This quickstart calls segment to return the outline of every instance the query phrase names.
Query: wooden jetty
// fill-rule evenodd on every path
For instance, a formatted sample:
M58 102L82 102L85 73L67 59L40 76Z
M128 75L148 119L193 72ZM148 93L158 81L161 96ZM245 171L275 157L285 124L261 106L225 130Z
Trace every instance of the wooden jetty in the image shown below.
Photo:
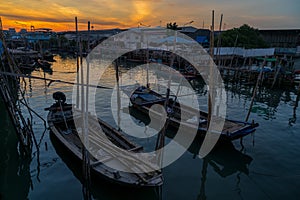
M291 86L294 84L295 76L295 71L293 63L293 58L279 57L270 56L260 57L247 57L243 58L232 55L233 56L223 56L214 61L220 64L218 66L223 79L228 81L237 82L250 85L255 85L257 79L259 75L261 70L263 70L262 78L260 84L273 87L276 86Z

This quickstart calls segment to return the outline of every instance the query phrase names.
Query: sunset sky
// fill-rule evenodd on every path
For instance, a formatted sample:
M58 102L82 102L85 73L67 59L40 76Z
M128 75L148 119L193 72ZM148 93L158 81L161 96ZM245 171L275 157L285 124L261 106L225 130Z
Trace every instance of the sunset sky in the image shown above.
M169 22L176 22L180 26L190 21L194 21L192 25L201 29L204 21L204 27L208 28L211 21L211 10L215 10L216 18L216 24L219 24L220 14L224 14L225 29L239 26L245 23L260 29L281 28L300 28L300 5L299 0L214 0L115 0L3 0L0 4L0 15L2 19L4 30L10 27L30 29L31 25L37 28L51 28L55 31L74 30L74 17L77 16L80 23L80 29L86 29L88 19L95 29L122 28L137 27L140 21L146 25L157 26L161 25L164 26Z

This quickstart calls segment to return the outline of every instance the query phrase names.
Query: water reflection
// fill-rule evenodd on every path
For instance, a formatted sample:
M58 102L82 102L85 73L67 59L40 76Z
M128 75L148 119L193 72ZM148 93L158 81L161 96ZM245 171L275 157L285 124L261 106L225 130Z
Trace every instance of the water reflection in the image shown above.
M293 109L293 113L291 118L289 118L289 125L292 126L295 124L296 124L296 118L297 120L296 113L299 103L300 97L300 90L299 90L295 101L294 104Z
M22 157L18 150L18 141L13 127L11 123L5 107L2 101L0 99L0 110L2 111L0 123L0 139L1 143L0 148L0 173L0 199L27 199L29 191L32 185L31 177L30 172L30 167L31 159Z
M138 200L142 199L149 200L161 199L161 188L134 188L124 187L114 184L112 184L105 180L92 175L91 178L92 178L92 182L90 190L94 199L125 199ZM63 161L73 173L80 182L83 183L82 167L82 163L77 160L73 155L65 151L65 149L57 139L50 134L50 138L53 145L56 151L56 152Z
M203 200L207 199L206 192L205 188L206 188L207 177L208 173L207 174L209 165L220 177L225 178L232 175L237 174L237 190L240 190L239 186L240 176L242 174L249 175L249 166L253 159L252 157L236 149L231 141L223 140L219 140L217 144L214 148L206 157L202 159L201 180L200 190L199 194L197 198L199 200ZM189 148L188 151L192 153L195 159L197 157L202 143L201 141L201 137L197 136L194 141Z
M219 140L217 144L211 152L202 160L201 179L201 184L198 199L206 199L205 188L205 184L207 180L207 170L209 166L221 177L225 178L236 173L238 181L240 174L244 174L249 175L249 166L253 159L252 157L236 149L232 142L227 140ZM129 113L133 117L135 122L141 125L145 126L150 124L150 117L144 114L141 114L138 110L133 107L129 107L129 110L124 109L123 111ZM198 158L198 154L204 139L202 135L198 134L190 146L187 150L193 155L193 158ZM166 136L171 139L175 136L176 132L171 129L167 129ZM236 187L239 187L238 183Z
M276 119L276 115L278 114L278 108L281 103L286 104L290 103L294 105L293 112L293 116L290 120L289 125L293 124L295 121L294 117L294 113L296 113L297 107L299 100L299 93L296 88L292 87L286 88L276 88L272 89L264 86L260 86L257 91L252 109L251 108L251 113L261 117L265 120L271 120ZM249 109L248 105L251 100L253 94L254 86L248 85L237 84L229 82L225 82L225 87L227 94L228 99L242 100L244 105L244 109ZM193 80L196 81L198 80Z
M239 181L251 193L259 193L256 187L244 180L239 179L242 174L249 175L249 166L252 171L262 168L275 173L290 172L292 177L297 172L297 168L292 167L298 161L297 157L299 148L295 141L300 138L296 134L292 137L286 137L281 131L289 133L296 132L297 122L297 110L299 110L299 94L294 88L280 89L270 89L262 87L258 90L251 116L262 125L255 134L260 136L256 138L258 148L251 150L249 155L237 150L231 142L217 146L204 160L199 160L202 164L202 168L197 169L198 176L201 175L198 180L199 185L194 189L198 199L206 199L212 195L215 186L219 188L219 194L227 193L222 184L217 183L220 178L230 182L230 177L235 177L237 190L228 193L233 194L240 191ZM57 155L51 151L41 153L46 161L55 155L55 159L40 166L53 169L41 176L40 188L31 189L30 164L28 160L22 162L17 150L17 142L13 128L9 125L8 117L1 115L0 126L4 127L0 131L0 199L26 199L29 191L33 197L41 194L47 196L59 195L46 187L57 183L51 179L65 173L61 166L55 165ZM27 93L32 107L39 110L46 117L46 113L42 109L52 102L51 94L56 90L64 91L69 97L73 86L62 83L53 83L48 88L48 83L43 80L26 79L27 85ZM228 100L228 117L235 119L246 117L244 113L248 110L254 86L225 83ZM93 185L92 192L94 199L158 199L162 197L155 191L134 191L107 185L99 181ZM58 61L52 64L53 74L40 71L31 71L31 75L63 80L71 82L75 80L76 62L73 58L54 57ZM286 191L291 191L290 186L295 183L295 179L276 182L267 178L260 179L255 176L251 177L261 184L263 188L269 191L269 187L282 188ZM81 179L80 164L74 165L72 159L63 151L56 148L57 153L72 171L77 178ZM197 92L200 99L207 99L207 89L201 79L195 79L190 82ZM196 139L189 149L187 155L196 157L201 144L201 139ZM100 115L107 119L110 124L115 123L111 118L110 107L103 106ZM102 95L101 103L110 105L110 95L100 90L98 95ZM133 116L137 124L149 124L149 117ZM69 191L75 187L68 186L72 181L68 179L62 181L65 190ZM167 199L176 199L176 195L172 196L172 191L167 191L165 186L163 191ZM188 178L196 176L194 171L186 170L188 180L183 179L182 182L193 182ZM31 165L31 175L34 176L38 173L34 161ZM172 174L166 169L164 177L171 177L170 182L176 177L176 173ZM178 182L169 183L170 190L177 187ZM33 125L39 130L44 125L38 124ZM191 163L178 163L180 167L189 165ZM188 199L196 198L191 194L186 194ZM285 125L294 126L288 130ZM275 196L281 192L273 191ZM132 114L131 110L122 110ZM43 144L49 140L45 137ZM167 134L168 138L172 138L171 134ZM124 72L131 68L127 67ZM217 185L212 186L209 182ZM5 110L2 105L0 109Z

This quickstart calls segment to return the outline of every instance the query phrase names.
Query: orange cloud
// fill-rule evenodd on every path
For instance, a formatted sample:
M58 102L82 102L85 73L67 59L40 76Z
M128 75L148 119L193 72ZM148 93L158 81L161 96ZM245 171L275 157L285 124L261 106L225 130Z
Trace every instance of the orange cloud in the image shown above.
M136 22L143 21L143 19L147 18L152 12L151 2L147 1L133 1L132 3L134 8L133 13L131 16L131 20Z
M224 12L224 20L223 22L227 24L227 28L240 25L248 22L257 24L261 27L287 26L291 27L300 26L299 19L299 11L291 4L286 4L282 1L277 3L273 11L266 2L272 0L261 1L255 0L241 3L239 0L230 0L230 3L223 4L207 1L183 0L93 0L85 1L63 0L7 0L0 4L0 14L3 18L3 23L5 30L9 27L23 28L27 27L29 29L31 25L37 27L49 27L56 31L69 30L74 30L74 17L77 16L80 23L80 27L86 29L86 24L88 19L96 29L115 28L123 28L136 27L140 21L144 24L154 26L160 25L164 26L169 22L177 22L177 24L182 25L192 20L194 21L193 26L202 27L203 21L205 21L205 28L208 28L211 23L211 10L216 9L216 24L218 24L220 14ZM291 8L295 8L287 13L285 12ZM282 5L286 5L285 9L281 9ZM279 20L275 16L283 16ZM291 2L297 0L287 0ZM271 16L270 19L265 16ZM242 17L247 15L247 18Z

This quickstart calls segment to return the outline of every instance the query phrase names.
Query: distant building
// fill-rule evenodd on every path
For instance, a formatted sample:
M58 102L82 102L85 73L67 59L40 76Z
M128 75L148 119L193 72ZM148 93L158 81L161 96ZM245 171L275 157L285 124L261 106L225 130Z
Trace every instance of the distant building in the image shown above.
M121 32L123 30L117 29L108 29L106 30L91 30L90 33L90 40L100 40L104 38L107 38L111 36ZM76 40L76 32L74 31L69 31L65 32L59 32L58 35L62 35L69 40ZM88 31L79 31L79 35L83 41L84 40L87 41L88 37Z
M8 33L10 36L16 35L16 31L15 28L9 28Z
M300 46L300 29L286 29L278 30L272 29L274 30L259 30L260 33L262 37L270 46L271 47L291 48L297 48L295 47Z
M198 29L194 27L190 26L186 26L184 27L179 27L178 30L179 31L184 34L190 37L196 41L200 44L205 48L209 47L210 39L210 35L211 31L207 29Z
M9 28L7 32L6 33L6 38L9 38L15 40L19 40L21 38L20 34L16 32L15 28Z
M178 30L183 33L189 34L190 33L195 33L198 29L192 26L184 26L182 27L178 27Z
M39 29L34 29L34 31L28 32L24 34L24 36L29 43L34 43L40 41L46 41L51 40L49 39L57 33L51 31L53 30L49 28L37 28Z
M29 43L33 43L35 42L49 40L51 38L51 34L47 34L39 32L30 32L26 34L25 37Z
M27 33L27 29L21 29L19 33L22 35L22 34L26 34Z

